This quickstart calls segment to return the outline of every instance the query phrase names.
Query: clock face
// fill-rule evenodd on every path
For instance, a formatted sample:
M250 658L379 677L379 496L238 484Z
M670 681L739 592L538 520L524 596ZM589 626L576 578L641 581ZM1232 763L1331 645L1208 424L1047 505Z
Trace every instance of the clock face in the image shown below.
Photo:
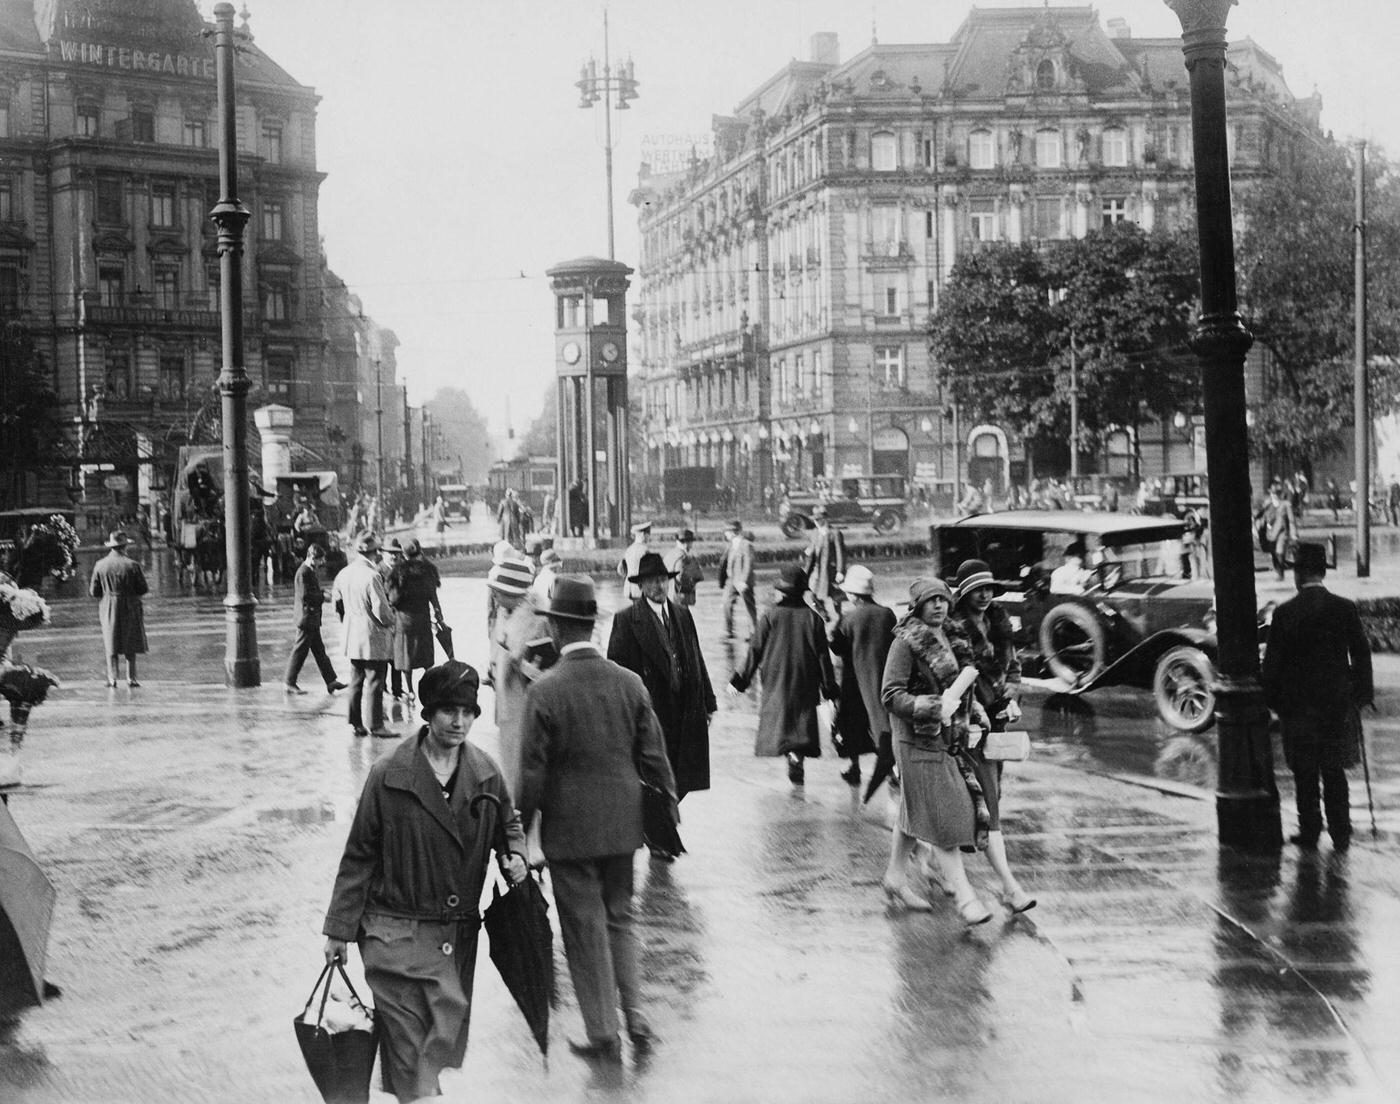
M582 354L581 346L576 342L569 341L562 348L562 356L565 362L571 365L576 364L579 360Z
M619 346L610 340L602 345L600 352L603 360L610 363L616 361L620 354Z

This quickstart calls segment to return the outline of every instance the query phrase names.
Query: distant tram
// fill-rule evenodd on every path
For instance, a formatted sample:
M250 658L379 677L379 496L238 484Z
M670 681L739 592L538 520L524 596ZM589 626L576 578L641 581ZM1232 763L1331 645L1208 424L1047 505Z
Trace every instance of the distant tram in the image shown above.
M487 482L487 500L492 511L497 507L506 490L513 489L519 498L528 505L535 517L537 527L542 523L546 496L555 493L556 469L556 458L544 456L531 456L495 462L489 470Z

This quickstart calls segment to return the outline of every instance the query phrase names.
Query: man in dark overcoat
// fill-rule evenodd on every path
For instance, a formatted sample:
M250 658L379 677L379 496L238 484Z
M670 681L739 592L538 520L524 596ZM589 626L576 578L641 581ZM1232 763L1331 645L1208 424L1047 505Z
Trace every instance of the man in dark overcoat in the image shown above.
M881 697L883 673L897 619L893 611L874 600L874 575L864 565L853 565L841 585L849 601L839 618L828 623L827 633L832 652L843 660L837 721L842 743L842 754L852 764L841 776L849 785L858 785L861 775L858 755L874 750L892 764L893 758L889 717Z
M778 601L763 613L750 640L747 657L732 677L728 693L735 695L748 689L756 674L761 675L762 695L754 755L761 757L787 756L789 781L798 786L805 781L804 758L821 756L816 707L820 698L837 701L838 695L823 622L805 601L806 572L800 564L785 565L777 583Z
M666 598L671 574L661 556L655 553L644 554L636 573L628 579L640 587L642 596L615 615L608 644L608 658L639 675L651 697L653 708L660 721L679 799L691 791L708 789L710 783L708 730L710 717L716 710L716 702L690 610ZM664 860L673 856L653 849L653 855Z
M284 678L285 691L292 694L305 694L296 681L308 655L312 656L329 692L345 689L345 684L339 681L322 639L323 604L329 600L329 594L321 587L319 572L325 561L325 550L318 544L308 544L305 559L296 572L294 583L293 615L296 637Z
M90 580L89 594L100 601L99 612L104 644L107 687L114 688L117 683L118 656L125 657L129 687L138 688L136 656L147 651L142 598L149 589L141 564L124 554L130 538L120 530L111 533L105 546L110 550L94 567Z
M583 1058L620 1060L618 1005L635 1048L645 1049L655 1040L641 1007L638 955L633 926L633 858L643 843L642 777L675 801L675 785L659 725L640 677L605 658L591 641L597 606L591 578L560 574L542 608L561 658L528 688L525 704L520 812L525 823L540 812L542 848L550 870L568 964L588 1038L569 1047Z
M846 567L846 550L842 533L830 527L826 507L819 505L814 508L812 515L815 525L809 544L804 553L803 564L807 574L807 584L815 601L817 609L826 616L836 616L840 611L842 596L839 586L844 579Z
M1345 769L1358 763L1361 750L1360 707L1373 702L1373 679L1370 649L1355 603L1328 591L1323 584L1326 568L1325 550L1320 544L1306 543L1296 546L1294 572L1298 593L1274 612L1263 663L1262 678L1267 705L1279 715L1285 759L1295 779L1299 831L1290 840L1301 848L1315 848L1323 827L1323 808L1334 849L1346 850L1351 838L1349 795Z

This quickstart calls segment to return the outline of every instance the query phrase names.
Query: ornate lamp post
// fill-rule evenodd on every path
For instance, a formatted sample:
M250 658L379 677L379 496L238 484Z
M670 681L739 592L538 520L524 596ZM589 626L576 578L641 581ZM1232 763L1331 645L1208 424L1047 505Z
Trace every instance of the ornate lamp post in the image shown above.
M235 11L231 3L222 2L214 8L221 197L210 214L218 229L221 285L220 290L222 369L217 383L222 397L222 428L227 571L225 676L228 685L239 689L260 685L260 668L255 625L256 600L252 592L252 570L247 439L247 396L251 383L243 363L243 233L251 212L237 199L237 144L233 68Z
M612 93L616 93L616 111L629 110L629 102L638 96L632 60L621 63L614 74L610 65L608 27L608 15L604 10L604 59L601 77L595 59L591 58L581 68L579 81L575 82L580 91L580 108L588 109L601 100L604 106L605 132L604 138L607 204L608 260L615 260L613 192L613 143L611 116L613 108Z
M1216 714L1219 733L1219 765L1216 803L1219 842L1249 850L1275 850L1282 844L1279 802L1262 689L1259 682L1255 588L1251 527L1244 361L1253 340L1238 311L1227 149L1224 74L1227 47L1226 16L1234 0L1166 0L1182 24L1185 61L1190 81L1203 310L1191 343L1202 366L1213 561L1219 642L1219 685Z

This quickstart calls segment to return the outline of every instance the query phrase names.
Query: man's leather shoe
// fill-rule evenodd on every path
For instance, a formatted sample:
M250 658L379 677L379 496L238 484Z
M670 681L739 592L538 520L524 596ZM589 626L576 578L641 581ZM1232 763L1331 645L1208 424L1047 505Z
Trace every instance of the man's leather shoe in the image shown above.
M1298 847L1304 849L1315 849L1318 842L1318 836L1304 833L1297 833L1289 837L1289 842Z
M568 1041L569 1048L577 1056L590 1060L621 1061L622 1056L620 1039L615 1038L607 1040L581 1042L572 1040Z
M365 737L369 735L368 730L361 728L352 726L352 734L356 737Z
M1332 836L1333 851L1345 851L1349 850L1351 842L1351 833L1346 833Z
M334 693L347 688L347 684L337 680L327 684L327 692Z
M285 692L290 695L303 695L308 692L293 684L286 684L284 688Z
M382 739L398 738L400 734L390 730L379 729L381 730L373 730L368 734L372 737Z

